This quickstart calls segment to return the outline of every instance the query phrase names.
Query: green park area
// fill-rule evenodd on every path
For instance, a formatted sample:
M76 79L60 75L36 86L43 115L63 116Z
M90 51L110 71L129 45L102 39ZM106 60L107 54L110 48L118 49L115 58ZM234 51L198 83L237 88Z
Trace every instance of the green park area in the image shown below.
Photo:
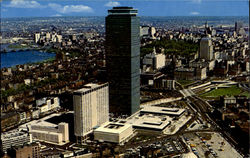
M145 56L146 54L154 52L153 51L154 46L157 49L162 48L166 49L164 51L165 54L172 54L184 56L188 57L189 56L192 54L194 54L198 51L199 45L196 43L191 42L193 41L176 40L160 39L162 40L157 40L152 42L151 44L147 44L147 45L142 47L141 50L141 56Z
M249 96L248 92L246 92L241 89L235 85L232 86L227 88L221 88L215 89L201 95L201 97L206 98L210 98L210 99L212 98L217 99L221 96L227 96L225 95L229 96L240 95L244 95L250 97L250 94Z

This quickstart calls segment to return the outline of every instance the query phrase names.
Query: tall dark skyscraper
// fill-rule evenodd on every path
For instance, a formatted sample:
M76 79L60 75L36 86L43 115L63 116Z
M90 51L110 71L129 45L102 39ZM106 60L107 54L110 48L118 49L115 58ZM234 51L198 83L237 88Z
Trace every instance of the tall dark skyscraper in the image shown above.
M112 7L114 8L108 11L108 15L106 18L106 60L107 72L109 81L110 89L109 88L110 96L110 112L121 114L132 114L138 110L139 110L140 98L140 75L139 71L140 63L140 39L139 18L135 15L137 15L137 11L131 7Z
M243 29L243 22L242 21L239 21L235 22L235 30L238 34L239 32L239 31L242 27Z

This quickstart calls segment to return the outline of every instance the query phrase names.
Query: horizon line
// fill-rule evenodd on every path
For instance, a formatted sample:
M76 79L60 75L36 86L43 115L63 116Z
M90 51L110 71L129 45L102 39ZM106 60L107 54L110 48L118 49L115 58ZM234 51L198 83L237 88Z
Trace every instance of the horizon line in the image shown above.
M192 15L168 15L164 16L156 15L157 16L153 15L144 15L140 16L137 17L250 17L247 15L222 15L224 16L216 15L194 15L196 16ZM53 18L70 17L104 17L108 15L90 15L86 16L82 15L73 15L71 16L28 16L12 17L0 17L0 18L4 19L2 18Z

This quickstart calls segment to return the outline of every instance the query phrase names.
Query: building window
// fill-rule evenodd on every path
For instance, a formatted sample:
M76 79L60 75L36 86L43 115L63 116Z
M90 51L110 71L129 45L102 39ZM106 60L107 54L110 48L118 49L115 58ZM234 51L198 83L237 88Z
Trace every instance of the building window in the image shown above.
M51 99L51 104L54 104L54 99L55 98Z

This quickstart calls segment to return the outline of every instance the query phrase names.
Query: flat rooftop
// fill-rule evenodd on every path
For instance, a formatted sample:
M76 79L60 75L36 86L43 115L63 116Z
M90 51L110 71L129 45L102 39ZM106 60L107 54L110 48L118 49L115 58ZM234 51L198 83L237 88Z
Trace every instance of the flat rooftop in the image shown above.
M119 6L121 7L113 7L113 9L133 9L133 7L123 6Z
M84 87L73 92L76 94L81 94L88 91L93 90L102 86L104 86L108 83L101 84L91 83L84 85Z
M30 124L28 125L33 126L42 126L54 128L58 126L58 125L50 123L50 122L38 120L38 121L33 122Z
M5 133L1 135L1 139L3 140L10 139L14 137L19 137L26 136L29 134L27 133L22 131L17 129L18 130L13 130Z
M119 119L118 121L114 122L110 122L106 123L100 127L95 130L96 131L114 133L120 133L131 126L136 129L140 129L156 131L162 131L171 124L171 123L173 119L171 116L175 116L179 117L181 115L185 112L185 109L175 108L160 107L154 106L144 106L141 110L137 112L130 117L126 119Z
M133 7L121 6L119 7L113 7L113 9L108 10L108 14L111 15L136 15L138 11L137 10L132 8Z
M101 132L114 133L121 133L126 130L126 129L131 128L132 125L128 124L125 124L113 122L107 122L105 123L101 126L93 131L97 132Z
M27 130L27 125L28 127L36 125L41 126L52 127L54 128L58 126L57 124L51 123L45 120L52 118L56 116L60 116L62 114L53 113L55 114L52 114L38 120L34 120L30 122L24 124L20 126L19 125L19 129Z
M141 109L140 113L146 113L157 114L166 115L175 116L179 116L185 112L185 109L173 108L162 107L152 106L145 106L143 107L145 108Z
M153 114L148 114L138 113L138 114L126 121L128 122L125 122L131 124L134 128L147 129L151 130L155 130L159 131L160 130L164 130L171 122L172 118L171 118L167 116L157 116Z

